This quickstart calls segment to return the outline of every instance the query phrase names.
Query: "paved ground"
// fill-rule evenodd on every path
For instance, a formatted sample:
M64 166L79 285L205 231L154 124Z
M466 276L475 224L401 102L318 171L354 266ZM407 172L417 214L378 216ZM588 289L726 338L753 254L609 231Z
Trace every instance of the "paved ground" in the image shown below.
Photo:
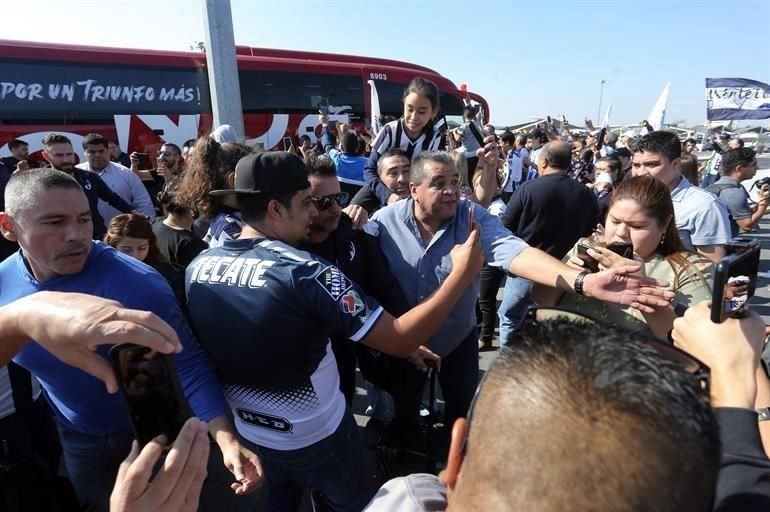
M766 323L770 324L770 291L768 287L770 283L770 216L766 216L759 229L747 235L760 241L762 245L762 249L757 291L755 297L751 300L752 308L764 317ZM234 499L226 493L218 492L210 496L208 502L200 510L223 511L238 510L259 511L266 510L261 498L253 499ZM357 395L354 401L353 410L362 438L364 434L364 426L369 419L364 414L367 403L363 382L359 374L359 381L357 389ZM373 491L377 485L373 476L375 471L374 464L373 452L367 451L366 463L367 467L366 471ZM762 170L757 173L756 179L770 176L770 154L765 154L759 160L759 166ZM480 354L480 366L482 373L488 369L497 355L497 351L491 351ZM220 474L221 462L216 461L209 466L210 475ZM303 511L312 511L306 496ZM493 344L498 347L498 341L496 337ZM497 299L502 299L500 293Z

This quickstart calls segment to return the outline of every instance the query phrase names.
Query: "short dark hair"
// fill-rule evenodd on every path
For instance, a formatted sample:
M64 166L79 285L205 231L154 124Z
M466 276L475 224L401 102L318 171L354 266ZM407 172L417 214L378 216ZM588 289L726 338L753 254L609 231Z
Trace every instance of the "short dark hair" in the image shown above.
M340 145L343 153L349 154L353 154L357 153L359 142L357 136L349 131L341 135L340 141Z
M194 146L196 144L197 140L198 139L189 139L185 141L183 145L183 148L190 148Z
M18 148L22 146L28 146L30 145L26 142L20 139L12 139L8 144L9 150L13 150Z
M723 175L728 176L739 166L747 166L756 158L756 154L754 150L750 148L740 147L741 148L731 149L724 152L722 156L721 169Z
M473 106L465 106L463 110L463 117L467 119L473 119L474 116L475 118L476 112Z
M42 140L42 145L47 148L54 144L59 144L63 143L72 145L71 140L64 135L56 133L48 133Z
M308 176L327 177L336 177L336 167L334 161L329 156L325 155L309 155L304 161L308 171Z
M530 137L526 134L521 133L516 136L516 143L521 146L525 146L527 139Z
M530 133L528 137L529 139L536 140L540 142L545 142L547 141L547 137L545 133L542 129L538 128L537 128L530 132Z
M250 225L260 222L264 219L270 201L276 200L287 208L291 208L291 203L293 196L299 191L295 191L278 194L274 193L254 194L236 194L237 201L243 222Z
M392 148L385 151L379 158L377 162L377 173L381 175L384 160L391 157L396 156L402 156L408 160L409 160L407 153L403 150L399 148Z
M181 155L181 149L176 144L167 142L164 142L161 147L163 147L164 146L173 148L178 155Z
M711 509L720 457L719 427L698 378L688 373L646 342L645 335L612 325L592 325L560 318L536 323L525 322L500 353L478 395L470 425L465 460L454 496L459 509L472 503L480 510L559 510L567 502L574 510L649 510L687 512Z
M612 156L620 157L631 158L632 156L631 150L625 147L621 147L616 149L615 154Z
M730 140L735 140L737 143L739 148L743 148L745 144L744 140L741 138L737 136Z
M683 144L691 143L693 144L697 144L696 140L693 138L688 138L684 140Z
M606 162L611 172L615 173L616 178L621 170L622 165L619 159L612 156L598 158L597 163L602 162Z
M514 145L516 140L516 136L511 132L510 131L506 131L500 136L500 140L505 143L510 145Z
M109 149L109 139L106 138L99 134L93 133L88 133L82 140L82 147L85 151L88 145L101 145L105 147L105 149Z
M671 162L681 157L682 147L680 140L674 133L666 131L653 131L642 136L633 144L633 153L650 153L663 156Z

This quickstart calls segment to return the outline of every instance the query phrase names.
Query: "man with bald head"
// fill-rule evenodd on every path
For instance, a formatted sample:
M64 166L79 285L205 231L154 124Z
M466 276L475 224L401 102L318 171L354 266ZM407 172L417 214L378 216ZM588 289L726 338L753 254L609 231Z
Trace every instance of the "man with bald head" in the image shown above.
M594 194L586 187L568 176L571 160L571 146L561 140L544 144L538 155L537 165L540 177L526 182L517 189L509 201L503 220L503 225L530 245L546 252L557 259L561 259L580 237L589 235L598 220L599 210ZM527 279L509 276L506 281L504 297L498 313L500 320L500 340L506 340L508 334L519 322L529 304L529 293L532 283Z

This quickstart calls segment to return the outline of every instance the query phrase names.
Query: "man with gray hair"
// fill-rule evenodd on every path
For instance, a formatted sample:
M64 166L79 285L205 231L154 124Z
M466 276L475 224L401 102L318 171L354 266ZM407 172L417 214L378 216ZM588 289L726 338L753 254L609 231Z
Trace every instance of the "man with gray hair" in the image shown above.
M164 278L154 270L100 242L92 241L92 209L78 181L66 173L52 169L41 169L14 173L5 190L5 212L0 212L0 231L5 238L19 243L22 250L0 263L0 307L21 298L43 290L84 293L113 300L125 307L153 312L173 327L185 350L173 357L183 391L196 415L209 423L209 430L221 448L225 464L239 482L231 487L240 494L257 488L262 477L259 459L240 445L228 415L228 408L218 380L205 354L193 336L173 293ZM56 417L67 471L81 501L90 503L94 511L107 511L109 494L121 463L130 449L133 435L126 406L119 396L108 393L102 383L90 374L61 362L32 340L14 357L14 362L39 378ZM103 346L96 351L102 357L108 357L109 347Z
M383 208L373 216L381 246L392 271L406 296L410 308L434 293L452 269L449 254L452 248L466 240L474 223L481 228L481 243L487 264L539 283L549 283L566 291L593 296L610 302L628 304L650 312L649 305L666 304L665 298L672 295L659 287L666 286L660 281L633 275L638 266L587 274L572 269L541 250L533 248L504 228L499 218L490 214L482 206L459 198L457 169L451 156L445 152L423 152L412 162L409 198ZM479 293L478 275L457 303L448 319L425 345L441 357L441 370L438 376L445 400L445 424L451 426L455 419L464 415L469 407L478 379L478 338L474 305ZM418 417L421 392L424 384L425 374L414 369L409 363L398 361L393 366L403 373L401 389L393 394L396 411L392 433L398 438L413 430ZM499 151L493 137L489 136L485 141L484 154L479 166L496 168Z

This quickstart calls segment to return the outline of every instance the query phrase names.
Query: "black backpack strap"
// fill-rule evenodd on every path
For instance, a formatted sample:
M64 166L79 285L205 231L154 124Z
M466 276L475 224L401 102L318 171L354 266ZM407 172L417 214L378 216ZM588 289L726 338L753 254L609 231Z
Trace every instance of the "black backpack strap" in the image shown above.
M718 197L719 197L722 191L729 188L743 188L739 185L730 183L724 183L720 184L714 183L705 189Z
M481 147L484 147L483 137L481 133L478 129L473 121L469 121L469 128L474 137L477 141Z

